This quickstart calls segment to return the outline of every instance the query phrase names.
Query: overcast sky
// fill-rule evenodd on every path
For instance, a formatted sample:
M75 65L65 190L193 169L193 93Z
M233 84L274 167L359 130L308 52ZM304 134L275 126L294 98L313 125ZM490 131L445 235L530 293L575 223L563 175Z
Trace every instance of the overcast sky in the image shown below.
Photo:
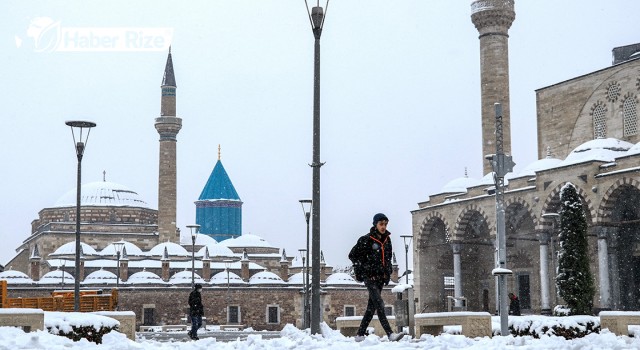
M2 1L0 66L3 88L0 201L0 263L7 263L32 230L30 225L42 208L50 207L76 184L76 157L69 128L64 125L64 120L85 119L99 124L91 133L83 162L83 183L101 181L105 169L107 179L135 190L152 207L157 209L158 137L153 121L160 114L160 85L167 54L163 40L171 41L177 88L177 113L184 123L178 137L178 226L186 233L186 225L194 223L196 201L217 159L217 145L222 145L222 161L243 202L243 233L256 234L293 255L305 245L305 221L298 199L311 198L313 63L313 38L303 0L101 1L12 1ZM404 258L401 235L412 233L411 211L453 179L464 175L465 166L471 177L482 178L478 34L470 19L470 1L433 0L371 1L332 0L329 4L322 40L321 160L326 163L321 169L321 243L328 265L347 266L347 254L357 237L368 231L373 214L383 211L390 219L389 229L403 272ZM516 0L516 19L509 33L512 148L517 171L536 159L535 89L610 66L612 48L639 42L637 18L640 6L638 0ZM57 38L56 33L73 33L73 28L83 28L96 37L120 35L130 29L142 34L146 42L128 42L128 47L109 49L109 45L125 43L100 41L105 51L91 52L74 49L72 36ZM148 47L143 51L132 51L134 44Z

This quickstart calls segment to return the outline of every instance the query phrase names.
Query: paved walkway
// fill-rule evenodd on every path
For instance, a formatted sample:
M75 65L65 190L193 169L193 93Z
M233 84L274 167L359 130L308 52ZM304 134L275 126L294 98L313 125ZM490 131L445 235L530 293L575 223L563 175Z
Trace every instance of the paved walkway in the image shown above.
M264 339L280 338L280 331L207 331L199 330L198 335L199 339L214 338L218 341L226 342L239 340L243 341L246 340L249 335L260 335ZM184 331L177 331L175 332L136 332L136 339L145 340L153 340L161 342L178 341L192 341Z

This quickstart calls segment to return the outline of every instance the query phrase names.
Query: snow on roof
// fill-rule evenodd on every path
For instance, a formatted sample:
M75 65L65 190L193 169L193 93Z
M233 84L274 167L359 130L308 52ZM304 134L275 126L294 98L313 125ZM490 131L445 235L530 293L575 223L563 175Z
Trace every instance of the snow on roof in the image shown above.
M74 277L66 271L58 270L54 270L44 274L41 278L37 283L42 284L63 284L63 273L64 275L64 283L74 283L75 281Z
M155 256L163 256L165 247L166 247L168 252L169 256L191 256L191 254L183 247L178 244L171 242L165 242L157 245L152 248L148 251L148 255Z
M127 255L132 255L136 256L143 255L142 250L136 245L130 242L125 241L121 239L120 241L112 243L105 247L100 253L100 255L107 256L116 256L116 249L114 243L124 243L124 248L126 251Z
M115 284L116 282L117 276L113 273L109 271L103 270L102 269L93 272L86 276L83 282L85 284Z
M133 274L128 278L127 282L131 284L167 284L159 276L154 273L147 271L141 271Z
M192 276L194 283L205 284L207 283L196 273L192 275L192 271L186 270L180 271L175 273L174 275L170 277L169 282L171 284L192 284Z
M304 281L303 282L303 277L304 277L302 272L298 272L290 276L289 277L287 284L298 285L302 285Z
M196 235L196 238L195 245L201 246L205 245L216 244L218 243L214 238L206 234L201 233ZM192 239L190 235L181 235L180 240L180 244L184 246L190 246L193 244Z
M6 280L8 284L30 284L34 282L28 275L20 271L12 270L7 270L0 273L0 280Z
M228 282L230 286L231 285L246 284L238 275L232 272L229 272L228 278L229 278L227 281L227 273L226 271L222 271L217 273L211 278L210 283L214 285L227 285Z
M349 274L345 273L339 273L334 273L328 276L326 280L326 284L329 285L359 285L360 283L354 280Z
M81 206L129 206L149 208L146 202L135 192L123 185L107 181L99 181L85 184L81 186ZM73 188L57 200L54 207L76 206L76 188Z
M540 171L550 169L560 165L562 162L562 160L548 156L548 157L534 161L521 170L517 175L518 177L527 176L535 176L537 171Z
M267 271L263 271L255 274L250 278L249 283L253 285L268 284L286 284L279 276L272 272Z
M614 161L616 157L627 155L627 151L633 147L634 145L628 142L612 138L600 138L586 142L574 149L560 165L563 166L585 162L592 161L599 161L610 162Z
M440 191L440 193L467 193L467 188L476 186L480 184L479 180L469 177L465 175L464 177L457 178L447 183Z
M250 234L242 234L241 236L234 238L224 240L218 244L229 247L237 247L241 248L246 247L264 247L275 248L263 238L256 235Z
M195 255L199 257L203 257L206 249L208 248L209 251L209 255L211 258L216 257L236 257L237 255L232 252L229 248L223 245L217 243L215 244L209 244L201 248Z
M495 185L494 178L494 172L492 171L483 176L483 178L479 181L477 185ZM513 173L507 173L509 174L505 175L504 181L504 185L508 185L509 181L508 182L508 178L514 178Z
M55 252L49 255L75 255L76 243L75 241L71 241L59 247ZM80 242L81 247L83 255L97 255L97 251L86 243Z

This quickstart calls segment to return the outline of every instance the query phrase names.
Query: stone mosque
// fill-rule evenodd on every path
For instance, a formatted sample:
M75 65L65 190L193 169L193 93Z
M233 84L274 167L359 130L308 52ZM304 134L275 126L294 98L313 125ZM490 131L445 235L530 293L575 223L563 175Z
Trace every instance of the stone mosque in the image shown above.
M590 269L596 283L595 310L639 310L640 306L640 137L638 131L638 97L640 87L640 44L613 48L613 62L611 66L536 90L538 160L505 177L505 220L507 243L507 268L514 272L508 279L508 290L519 296L523 312L549 314L556 305L563 304L555 291L555 273L557 265L560 188L569 181L577 187L588 222ZM476 179L466 175L446 183L439 192L431 195L412 212L415 282L417 309L427 312L444 311L448 296L465 298L468 310L494 312L498 303L496 279L490 274L496 266L496 212L495 189L492 170L484 155L496 153L494 102L503 105L504 151L510 155L508 31L515 18L514 0L478 0L471 3L471 19L479 33L481 82L482 156L485 177ZM513 158L517 164L518 155L514 153Z

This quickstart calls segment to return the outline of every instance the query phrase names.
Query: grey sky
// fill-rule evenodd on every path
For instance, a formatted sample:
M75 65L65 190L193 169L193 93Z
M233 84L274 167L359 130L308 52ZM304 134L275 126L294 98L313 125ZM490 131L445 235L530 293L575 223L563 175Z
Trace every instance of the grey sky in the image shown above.
M36 52L26 32L32 19L43 16L60 22L60 27L127 28L173 28L172 50L177 84L177 113L184 121L178 137L178 225L184 233L195 220L195 204L217 159L217 145L222 144L222 161L243 202L243 232L256 234L293 255L305 245L305 222L298 200L311 197L311 149L313 68L313 39L303 0L228 0L179 2L178 1L4 1L0 63L3 83L3 134L0 151L2 170L0 213L0 263L7 263L16 248L29 234L40 209L52 206L61 195L75 187L76 161L70 132L64 120L87 119L99 124L91 133L83 163L83 183L101 180L104 169L108 180L128 186L157 209L158 136L153 124L160 111L160 86L167 52ZM347 253L357 237L367 231L374 213L386 212L402 271L405 265L400 235L412 233L410 211L452 179L462 176L466 166L471 177L482 177L478 34L470 20L470 1L432 0L380 1L331 0L322 38L321 149L321 222L322 248L329 265L348 265ZM638 1L519 0L515 2L516 19L510 31L510 82L513 156L519 170L536 159L535 89L610 66L612 47L640 42L637 30ZM16 47L16 36L23 40L20 48Z

